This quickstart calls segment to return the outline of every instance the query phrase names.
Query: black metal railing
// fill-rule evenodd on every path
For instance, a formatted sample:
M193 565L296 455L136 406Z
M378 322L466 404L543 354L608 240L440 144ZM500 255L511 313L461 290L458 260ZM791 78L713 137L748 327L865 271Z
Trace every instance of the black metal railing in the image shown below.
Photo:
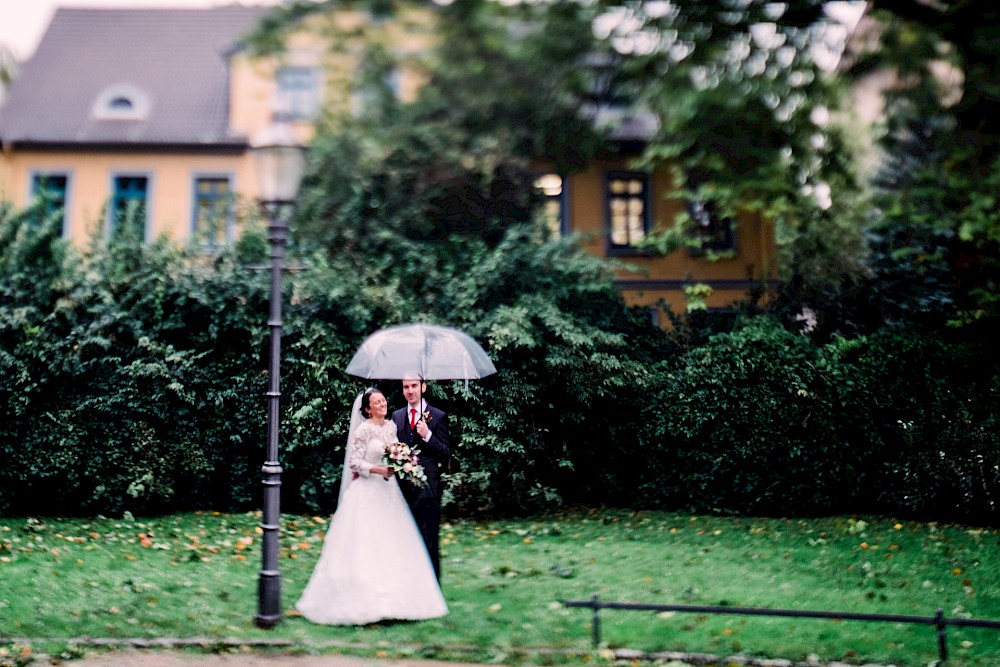
M602 601L596 593L590 600L565 600L561 603L567 607L592 608L592 638L594 649L601 645L601 629L599 612L603 609L614 609L665 612L678 612L712 614L729 614L759 616L773 616L799 618L811 618L918 624L934 626L937 630L938 654L941 664L948 659L947 641L947 626L989 628L1000 629L1000 621L956 618L945 617L942 609L938 608L932 617L906 615L759 608L701 605L637 603Z

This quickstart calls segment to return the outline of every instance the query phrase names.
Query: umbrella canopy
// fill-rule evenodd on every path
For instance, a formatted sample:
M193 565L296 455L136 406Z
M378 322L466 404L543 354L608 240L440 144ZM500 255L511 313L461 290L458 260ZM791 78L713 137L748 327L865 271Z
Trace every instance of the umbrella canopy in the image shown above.
M468 335L454 328L428 324L411 324L391 327L376 331L365 339L346 368L346 373L368 379L395 379L418 378L424 380L462 379L477 379L497 373L496 368L480 345Z

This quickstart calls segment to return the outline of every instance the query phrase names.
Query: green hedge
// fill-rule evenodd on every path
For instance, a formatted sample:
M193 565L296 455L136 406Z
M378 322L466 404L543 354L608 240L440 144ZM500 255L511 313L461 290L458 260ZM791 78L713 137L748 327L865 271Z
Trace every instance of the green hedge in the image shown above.
M66 248L55 228L37 225L32 210L1 216L0 276L4 289L0 307L0 457L0 512L40 514L154 513L196 508L235 509L258 506L266 435L268 272L249 269L267 263L267 248L259 233L251 233L230 254L212 258L189 254L164 243L146 245L123 236L80 252ZM290 510L331 511L335 503L351 401L367 384L342 372L363 338L379 327L426 319L460 327L484 343L496 359L499 375L482 381L432 383L432 399L453 415L456 446L448 502L453 512L522 512L586 498L617 479L601 454L615 427L604 414L623 415L630 400L620 390L645 378L646 360L666 338L642 312L628 309L614 288L607 267L567 243L537 243L526 230L490 246L460 238L445 256L464 259L439 268L439 279L410 292L379 263L369 268L352 253L333 259L320 255L295 258L305 269L287 278L282 348L280 461L283 466L283 506ZM377 382L399 406L398 382Z
M933 517L959 516L970 520L995 523L1000 493L1000 358L990 338L970 341L952 340L934 334L883 331L844 351L841 362L857 368L865 383L865 407L870 415L871 440L877 445L871 464L873 474L865 500L872 505L899 514Z
M644 446L643 494L656 505L726 513L779 515L859 512L938 519L958 518L987 523L996 522L995 506L1000 497L1000 440L997 435L998 355L986 342L951 341L925 332L885 331L851 341L838 339L822 348L766 317L758 317L690 352L678 369L662 374L647 416L653 436Z
M852 505L855 493L844 482L864 475L864 463L872 448L859 427L859 379L853 368L834 363L806 337L786 330L771 318L759 317L747 321L731 333L718 335L689 353L680 368L663 376L648 420L655 425L656 454L652 468L656 476L643 481L644 492L666 505L729 513L823 512Z
M499 369L498 375L477 382L433 382L431 399L452 414L455 449L446 496L448 513L531 512L568 505L657 507L726 513L783 515L859 512L993 522L1000 485L997 410L1000 382L996 351L986 343L893 329L821 346L767 316L747 317L732 330L685 349L691 338L653 328L644 310L625 307L605 265L581 253L570 241L540 242L526 230L510 229L499 243L441 239L448 262L423 264L421 289L407 291L408 277L391 276L384 262L371 271L353 254L298 257L305 270L289 275L285 294L280 461L284 467L282 504L289 511L331 511L335 505L350 403L366 383L342 373L359 342L377 327L426 319L460 327L484 343ZM158 513L200 508L230 510L258 507L266 431L268 273L250 268L267 262L266 242L255 232L225 256L205 257L122 238L81 252L65 247L54 221L39 221L37 210L0 210L0 512L11 514L81 514ZM401 405L397 383L381 382L393 406Z

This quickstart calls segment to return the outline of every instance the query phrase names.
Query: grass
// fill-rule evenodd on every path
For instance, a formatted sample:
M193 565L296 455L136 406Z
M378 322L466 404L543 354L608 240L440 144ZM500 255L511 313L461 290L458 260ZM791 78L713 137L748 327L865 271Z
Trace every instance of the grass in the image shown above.
M658 512L579 511L521 520L448 522L442 530L443 587L451 612L444 618L418 623L391 623L357 628L317 626L294 614L293 606L318 556L328 517L283 516L281 566L285 619L272 631L255 628L260 549L259 514L190 513L152 519L64 519L0 518L0 662L24 648L11 645L15 639L51 653L73 657L68 638L204 638L209 642L287 640L293 650L350 652L448 659L456 655L485 662L565 662L602 659L602 652L591 653L591 610L565 608L560 601L588 599L595 594L608 601L734 606L931 616L939 606L947 616L1000 620L1000 534L997 530L844 516L809 520L707 517ZM834 620L605 610L601 612L603 648L692 652L805 660L810 656L856 664L928 665L938 657L933 626ZM989 628L948 628L949 667L994 666L1000 653L1000 633Z

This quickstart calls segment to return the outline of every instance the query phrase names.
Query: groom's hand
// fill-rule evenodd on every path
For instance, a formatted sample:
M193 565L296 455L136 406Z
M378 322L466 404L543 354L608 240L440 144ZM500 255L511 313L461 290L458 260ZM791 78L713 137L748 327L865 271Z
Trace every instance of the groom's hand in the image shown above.
M422 419L416 423L416 432L422 439L426 440L430 434L430 430L425 421Z

